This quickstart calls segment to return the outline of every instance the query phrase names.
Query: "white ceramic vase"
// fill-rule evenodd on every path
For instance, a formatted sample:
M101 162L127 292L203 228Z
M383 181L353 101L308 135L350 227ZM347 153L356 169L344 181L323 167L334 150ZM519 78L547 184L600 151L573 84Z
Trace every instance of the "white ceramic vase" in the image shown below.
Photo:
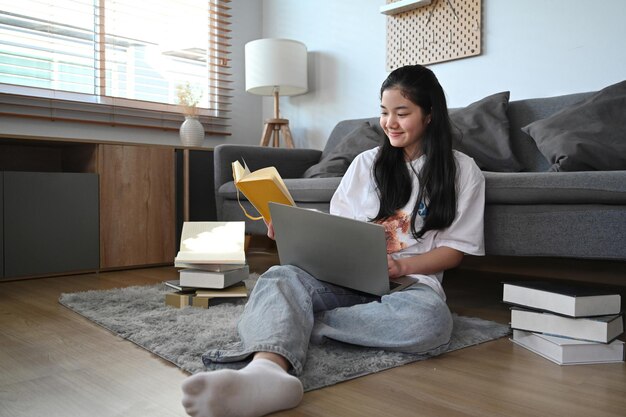
M184 146L194 147L198 147L202 145L205 137L205 132L203 126L196 116L185 116L185 121L181 124L180 129L180 137L181 141Z

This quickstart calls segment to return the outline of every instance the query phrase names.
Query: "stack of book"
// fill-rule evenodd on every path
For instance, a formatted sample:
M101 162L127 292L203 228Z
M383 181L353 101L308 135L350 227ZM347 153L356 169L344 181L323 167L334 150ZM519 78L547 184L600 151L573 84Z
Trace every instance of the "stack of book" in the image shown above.
M560 365L620 362L624 362L624 342L617 339L624 332L623 317L621 310L621 298L619 293L577 283L538 281L519 281L517 282L505 282L503 288L503 301L512 305L511 312L512 341Z
M185 222L183 225L180 250L175 258L175 267L179 268L179 279L166 282L165 285L177 291L166 294L166 304L175 307L195 306L207 308L211 304L236 297L247 297L247 292L243 281L249 277L249 269L246 263L244 246L245 236L245 222Z

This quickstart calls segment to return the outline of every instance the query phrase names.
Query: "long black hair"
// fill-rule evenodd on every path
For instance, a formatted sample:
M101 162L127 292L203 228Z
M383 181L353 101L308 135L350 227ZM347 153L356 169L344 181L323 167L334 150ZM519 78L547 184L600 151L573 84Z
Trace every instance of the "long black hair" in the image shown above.
M382 100L383 92L389 89L398 89L404 97L422 109L423 114L431 117L421 142L425 162L419 173L411 172L405 161L404 149L391 146L387 137L377 155L373 169L380 201L380 209L374 221L387 219L408 203L412 192L412 173L418 176L419 188L418 197L411 216L411 232L416 239L420 239L427 231L446 228L451 225L456 214L456 165L452 149L452 131L444 92L436 77L432 71L420 65L412 65L399 68L390 73L381 86L380 95ZM425 213L423 225L419 231L415 227L416 219L419 211ZM425 210L420 210L420 202L425 206Z

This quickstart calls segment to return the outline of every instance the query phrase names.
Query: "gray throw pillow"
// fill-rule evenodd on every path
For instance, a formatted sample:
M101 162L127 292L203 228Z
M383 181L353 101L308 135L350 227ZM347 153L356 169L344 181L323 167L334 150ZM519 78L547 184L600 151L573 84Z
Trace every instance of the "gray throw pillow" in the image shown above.
M626 170L626 80L605 88L582 102L568 107L547 118L532 123L521 129L535 141L540 151L552 164L550 171Z
M501 172L516 172L522 170L522 166L513 154L510 140L509 123L507 112L510 94L508 91L494 94L484 98L463 108L449 110L453 133L453 148L458 150L472 157L481 170Z
M308 168L303 175L306 178L339 177L344 175L348 167L354 158L360 153L383 144L384 134L382 130L379 126L372 126L368 122L364 122L344 137L331 152L330 152L318 163Z

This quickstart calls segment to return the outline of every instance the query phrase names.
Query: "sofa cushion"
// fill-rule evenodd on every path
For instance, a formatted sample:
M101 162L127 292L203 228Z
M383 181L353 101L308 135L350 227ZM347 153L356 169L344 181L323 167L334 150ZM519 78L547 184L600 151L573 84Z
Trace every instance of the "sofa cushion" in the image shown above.
M323 156L319 163L313 165L306 170L303 177L308 178L339 177L344 175L348 167L354 158L362 152L373 148L382 144L384 138L384 134L380 126L374 125L368 122L363 122L340 140L338 144L329 152Z
M542 154L552 163L550 171L626 170L626 96L626 80L605 88L582 102L568 107L545 119L537 121L525 126L522 130L533 138Z
M544 98L534 98L510 101L507 112L510 128L510 136L514 154L523 167L523 171L530 172L547 172L550 168L551 164L539 150L534 140L521 129L523 127L535 121L549 117L568 106L576 104L581 102L596 92L585 92Z
M522 167L513 154L509 132L509 123L507 115L507 110L510 92L501 92L484 98L463 108L453 109L449 111L453 129L453 147L473 158L479 167L484 171L513 172L521 171Z

